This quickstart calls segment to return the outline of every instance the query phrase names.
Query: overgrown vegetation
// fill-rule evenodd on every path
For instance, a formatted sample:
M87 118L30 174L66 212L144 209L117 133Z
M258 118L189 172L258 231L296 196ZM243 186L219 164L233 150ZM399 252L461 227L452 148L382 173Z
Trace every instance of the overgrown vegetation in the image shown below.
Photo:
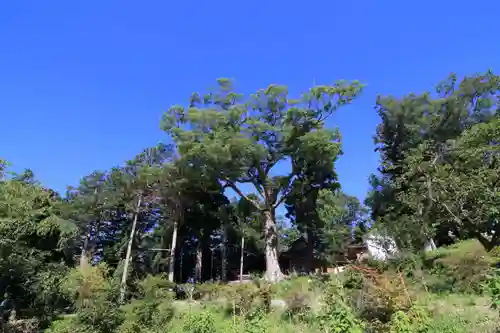
M97 333L168 332L318 332L387 332L391 333L450 332L498 332L500 298L499 251L500 182L499 151L500 135L499 78L490 72L458 80L454 75L438 86L437 92L400 98L380 97L376 104L381 120L374 139L381 158L379 173L371 178L372 189L365 204L341 191L334 165L342 153L339 129L327 127L328 117L356 99L364 86L356 81L314 87L297 98L290 97L286 86L272 85L247 97L235 92L230 80L219 79L218 89L207 94L193 93L185 106L174 106L165 114L161 125L174 143L146 149L122 166L92 173L62 195L41 186L29 169L20 174L11 173L6 162L0 160L0 261L1 329L5 332ZM344 254L368 240L368 232L385 245L393 241L398 248L384 260L358 253L357 260ZM341 262L344 269L326 273ZM284 207L287 216L279 216L278 207Z

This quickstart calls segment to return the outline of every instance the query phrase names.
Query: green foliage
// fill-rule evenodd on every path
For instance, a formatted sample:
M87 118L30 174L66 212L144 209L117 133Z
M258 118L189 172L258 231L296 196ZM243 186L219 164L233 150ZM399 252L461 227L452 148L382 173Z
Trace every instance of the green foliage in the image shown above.
M216 332L215 316L209 311L190 311L186 316L182 325L183 332L188 333L211 333Z
M159 332L168 326L174 315L171 299L167 298L154 300L150 299L146 300L134 300L122 308L123 314L125 319L117 330L118 333L147 332Z
M441 286L435 286L443 289L457 292L476 293L481 293L488 278L492 270L492 262L491 258L482 245L477 240L472 240L459 243L452 246L442 248L426 254L425 264L430 269L432 274L439 277L438 281Z
M230 311L235 314L240 315L244 315L250 313L256 301L259 294L259 288L252 283L241 283L243 284L238 284L233 288L228 289L228 296Z
M122 321L122 314L115 303L105 300L100 299L82 308L77 311L77 319L80 326L91 328L93 332L106 333L115 331Z
M80 325L93 332L109 332L114 330L121 323L122 319L121 313L115 303L116 295L114 291L116 288L112 283L109 276L109 269L103 264L96 266L92 266L88 263L82 265L78 268L71 271L63 282L61 287L64 293L75 300L76 314L74 319L78 325ZM66 323L63 325L71 325Z
M77 319L73 315L69 316L66 316L60 319L58 319L52 322L50 327L45 331L48 333L73 333L78 332L89 333L93 332L93 331L83 327L82 328Z
M162 298L167 298L172 296L170 291L175 285L174 283L169 281L164 275L149 275L139 282L141 296L147 299Z
M491 298L491 307L496 310L499 311L499 316L500 314L500 273L497 268L490 277L487 285L487 289Z
M390 97L380 97L376 103L381 120L374 139L381 156L380 175L372 177L372 190L367 201L379 228L394 236L399 246L416 251L420 251L430 237L435 237L439 244L448 244L457 239L477 238L489 251L498 241L494 231L498 217L498 146L496 142L498 135L498 98L500 90L500 79L490 71L484 74L466 77L459 83L455 74L437 87L435 94L409 95L401 99Z
M28 170L23 174L0 179L0 293L9 304L15 304L18 309L17 316L34 316L39 317L43 320L48 319L67 305L66 301L59 293L60 282L71 260L69 253L77 229L72 223L61 218L60 210L61 206L61 200L54 192L43 188L34 180L32 172Z
M391 317L391 320L389 326L389 333L424 333L429 332L430 319L426 309L414 307L411 307L408 312L400 311L395 312Z
M270 325L269 320L267 316L267 312L262 308L258 308L251 312L245 316L244 329L244 333L267 333L270 329Z
M52 314L56 314L72 304L73 298L65 293L63 285L69 271L68 267L63 264L59 264L51 263L46 266L44 270L35 275L36 281L31 287L32 293L36 295L34 307L41 309L44 313L39 317L43 318Z
M212 300L216 300L227 295L227 290L228 292L229 287L222 284L216 283L202 283L204 284L200 284L196 285L196 293L199 297L200 299L205 300L211 301Z
M266 244L266 252L275 254L266 256L270 260L277 255L277 238L275 209L296 191L310 175L307 165L312 160L323 173L315 172L317 182L336 185L336 176L333 170L333 164L340 152L339 134L337 130L330 130L325 127L325 119L340 107L351 102L360 92L362 85L357 82L350 83L340 82L330 86L315 86L297 100L290 98L286 86L271 85L265 89L260 90L246 99L234 91L231 80L219 79L217 91L204 95L196 93L191 96L188 109L178 105L171 108L164 116L162 126L175 142L183 159L214 177L262 212L266 220L265 236ZM266 278L273 281L283 279L277 258L267 264ZM255 187L256 195L260 195L264 201L262 205L244 194L236 183L249 183ZM292 172L284 175L272 175L271 171L276 164L287 159L292 160Z
M421 333L426 332L494 332L498 330L500 241L500 146L499 77L490 72L458 80L453 74L432 93L399 98L381 97L376 101L380 122L374 139L381 158L378 175L371 178L372 189L367 200L377 233L394 237L401 250L399 255L387 261L369 259L361 263L351 263L342 274L283 279L280 254L289 249L296 239L305 239L306 270L312 271L319 262L336 264L335 257L351 242L361 243L370 223L367 209L357 199L341 191L334 163L342 153L339 129L327 127L327 118L359 95L363 86L355 81L313 87L296 99L290 97L286 86L272 85L246 97L234 92L231 80L219 79L217 90L205 95L194 93L186 107L174 106L165 114L161 125L173 140L173 144L148 148L120 166L86 175L64 198L52 190L43 188L29 169L19 174L9 172L6 161L0 160L0 260L1 330L11 332L88 333L241 332L254 333L343 332ZM255 277L253 283L226 284L226 277L236 276L242 263L244 272L263 273L267 282L280 282L273 285ZM184 291L188 300L173 300L172 289ZM439 249L425 254L422 249L432 239ZM196 267L196 284L183 284L191 275ZM289 222L276 212L284 204ZM228 200L232 189L240 200Z
M352 310L348 305L345 293L343 287L337 279L331 279L326 287L325 293L322 300L323 304L321 312L318 318L319 322L319 326L322 332L355 333L363 333L364 329L364 324L357 318Z
M276 295L285 301L287 308L287 315L292 318L302 320L311 309L311 305L314 295L314 285L308 276L307 278L297 278L281 282L277 287Z
M104 264L96 266L92 266L89 264L85 264L71 271L65 279L62 286L63 290L71 297L75 299L77 308L83 308L88 306L92 306L93 303L108 297L112 287L109 277L108 267Z
M321 221L320 227L315 229L317 241L314 248L324 256L329 261L331 261L331 256L345 249L345 246L353 242L353 224L358 227L358 232L357 237L362 238L361 230L366 222L367 214L366 208L362 206L357 198L349 196L342 192L334 192L326 189L320 191L317 200L317 208L318 216Z

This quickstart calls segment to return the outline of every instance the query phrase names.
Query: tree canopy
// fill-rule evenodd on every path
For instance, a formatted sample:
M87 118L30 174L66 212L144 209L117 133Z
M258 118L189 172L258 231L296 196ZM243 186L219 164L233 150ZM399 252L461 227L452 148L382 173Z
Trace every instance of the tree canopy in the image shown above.
M163 116L161 125L170 143L147 148L121 165L91 172L62 195L42 185L31 170L15 175L6 161L0 159L0 294L4 297L1 310L14 310L17 316L47 322L63 313L77 313L81 326L102 332L112 331L119 315L112 309L139 296L149 300L154 293L148 283L159 283L157 292L193 279L197 282L237 280L248 274L261 274L269 282L277 282L294 272L281 256L295 248L298 241L304 241L306 273L336 265L337 258L351 246L364 244L364 233L370 231L392 237L404 252L420 253L430 240L440 246L476 238L487 251L493 251L500 243L500 78L490 72L460 79L452 74L431 93L378 97L376 107L380 120L375 132L375 149L380 155L379 169L369 180L370 190L364 203L343 191L334 165L342 155L341 134L330 116L346 105L354 103L364 86L356 81L314 86L296 98L290 96L287 87L275 84L246 96L236 92L232 80L218 79L216 89L205 94L193 93L184 106L172 106Z

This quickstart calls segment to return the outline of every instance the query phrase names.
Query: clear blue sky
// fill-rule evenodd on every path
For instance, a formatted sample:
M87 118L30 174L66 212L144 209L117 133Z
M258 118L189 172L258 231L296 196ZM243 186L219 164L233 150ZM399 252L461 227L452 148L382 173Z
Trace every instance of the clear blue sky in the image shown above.
M462 75L499 67L500 49L498 21L500 1L397 1L393 0L327 1L145 1L107 0L76 1L4 0L0 4L0 156L14 163L16 169L31 168L44 184L61 191L95 169L106 169L132 157L142 149L167 139L159 129L160 114L172 104L184 103L191 92L211 87L216 77L233 77L242 92L250 92L271 83L286 83L294 93L306 89L313 83L330 83L337 79L358 79L368 85L363 96L351 107L341 110L331 122L340 126L344 139L344 154L337 166L342 186L347 193L363 198L367 189L367 176L376 170L378 157L373 151L372 137L378 120L373 107L377 94L402 94L427 90L453 70Z

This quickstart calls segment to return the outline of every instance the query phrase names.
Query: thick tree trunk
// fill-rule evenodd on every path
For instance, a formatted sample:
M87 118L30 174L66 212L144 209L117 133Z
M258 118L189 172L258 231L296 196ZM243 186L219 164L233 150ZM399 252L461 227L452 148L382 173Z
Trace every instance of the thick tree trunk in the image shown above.
M202 277L202 267L203 251L201 239L198 242L196 250L196 254L195 273L195 278L196 282L200 282Z
M242 283L243 279L244 263L244 254L245 238L243 237L241 237L241 246L240 263L240 280Z
M126 255L123 270L121 282L120 286L120 290L119 301L122 305L125 299L127 283L129 264L131 260L132 245L134 240L137 222L142 199L142 196L139 196L138 198L136 210L134 214L133 222L132 224L132 228L128 242Z
M178 226L178 222L174 221L172 237L171 250L170 248L169 266L168 279L170 282L174 282L175 259L176 247L177 240Z
M277 236L276 223L273 215L270 210L264 210L265 226L265 237L266 245L265 249L266 267L265 279L270 282L274 283L283 280L284 276L280 268L278 254L278 241Z

